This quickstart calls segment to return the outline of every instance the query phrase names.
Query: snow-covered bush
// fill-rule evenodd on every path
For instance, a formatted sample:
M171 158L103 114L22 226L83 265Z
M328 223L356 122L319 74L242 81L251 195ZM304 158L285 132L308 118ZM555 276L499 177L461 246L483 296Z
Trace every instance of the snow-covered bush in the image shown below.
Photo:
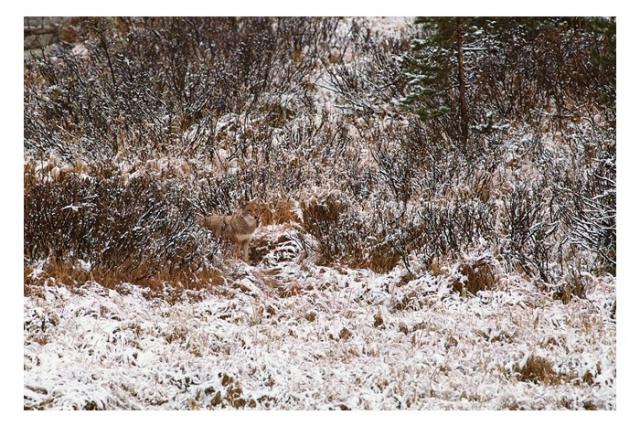
M579 18L432 18L426 33L409 18L61 18L50 47L25 53L24 269L25 273L25 409L266 408L615 409L616 245L615 19ZM231 214L248 199L257 204L260 224L252 238L248 262L232 259L230 247L197 224L196 214Z
M47 259L54 263L82 260L89 266L89 270L106 278L111 274L109 282L120 280L136 283L144 283L160 274L169 277L184 271L194 272L203 267L210 267L220 261L215 255L215 242L205 243L207 236L194 225L195 211L184 194L185 189L168 186L149 178L137 178L125 184L119 176L115 174L111 177L82 179L72 175L58 181L35 180L26 185L25 198L25 261Z
M93 158L113 157L126 144L126 150L144 158L153 153L181 152L211 148L215 137L212 133L222 115L269 107L275 101L280 102L289 92L308 92L308 77L333 36L336 19L272 18L99 18L71 20L71 26L87 52L84 56L76 54L73 44L63 43L58 55L32 59L26 63L25 118L25 148L47 152L54 148L67 160L74 150ZM193 134L188 140L183 134L188 130Z
M75 42L63 42L52 54L28 60L25 65L25 150L34 178L25 183L28 215L26 256L32 260L64 252L89 256L95 247L86 240L109 222L129 228L150 200L161 200L159 211L176 212L163 216L163 226L138 228L104 253L131 252L134 259L159 244L158 235L181 240L196 213L232 213L243 200L256 199L264 206L266 224L282 199L298 203L305 209L297 220L289 214L273 224L299 220L318 243L323 260L386 271L415 254L426 262L439 255L458 257L479 246L489 246L508 268L548 282L563 280L571 269L615 273L615 133L608 101L596 97L595 83L610 87L611 54L603 51L615 38L612 21L551 19L537 22L502 19L460 20L458 25L468 26L464 53L470 123L469 144L464 148L448 129L459 125L451 114L422 119L405 103L395 101L420 82L408 83L405 66L411 54L410 40L420 35L418 26L384 35L371 33L366 20L283 18L110 18L70 20ZM71 217L84 211L96 215L90 204L96 195L117 203L99 188L111 188L132 199L126 214L115 208L103 210L100 222ZM187 240L185 252L169 245L173 263L189 264L210 246L210 241ZM38 232L44 228L59 229L56 243L39 241ZM578 68L584 72L561 93L554 89ZM55 223L45 213L68 206L61 218L70 218ZM338 201L311 195L318 192L339 192ZM538 56L543 59L532 68L527 65ZM561 72L555 76L546 71L555 67ZM521 51L506 42L512 38Z

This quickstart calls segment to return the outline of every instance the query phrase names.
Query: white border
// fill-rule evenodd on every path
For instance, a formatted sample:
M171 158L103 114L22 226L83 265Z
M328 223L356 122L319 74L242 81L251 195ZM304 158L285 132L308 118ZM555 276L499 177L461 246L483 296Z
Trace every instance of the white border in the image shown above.
M576 1L540 0L525 2L514 2L506 0L460 0L447 2L404 0L323 0L312 2L274 0L266 1L256 0L214 1L206 2L194 0L169 1L165 0L136 2L124 0L115 0L104 2L89 2L82 0L61 0L57 1L31 0L27 3L13 6L20 9L19 15L47 16L52 15L66 16L71 15L81 16L94 15L160 15L171 16L175 15L190 16L198 15L213 16L409 16L423 15L442 16L502 15L507 16L548 16L555 15L578 16L613 16L622 14L616 12L631 8L622 1L616 0L590 0Z
M217 423L238 422L290 424L310 423L324 425L329 422L391 423L395 421L463 423L473 425L562 423L575 422L579 424L630 423L635 414L638 379L637 322L638 286L634 279L638 273L633 257L638 238L637 217L638 147L638 75L637 20L630 2L616 1L602 1L560 2L556 0L538 0L531 2L514 2L458 0L449 2L407 1L369 1L325 0L305 4L270 1L199 2L190 0L142 2L114 0L106 2L32 0L23 4L5 4L2 19L3 48L2 85L2 116L5 130L1 139L3 217L2 260L9 273L5 275L2 308L3 339L6 350L2 351L4 371L0 399L6 424L110 424L114 423L137 424L149 422L172 425L178 422ZM577 412L448 412L428 411L331 413L327 412L139 412L75 413L63 412L23 413L22 255L23 227L22 196L22 133L23 129L22 64L22 18L27 16L70 15L215 15L234 16L367 15L371 16L464 15L547 16L552 15L587 16L618 16L618 143L618 308L617 411L589 413Z

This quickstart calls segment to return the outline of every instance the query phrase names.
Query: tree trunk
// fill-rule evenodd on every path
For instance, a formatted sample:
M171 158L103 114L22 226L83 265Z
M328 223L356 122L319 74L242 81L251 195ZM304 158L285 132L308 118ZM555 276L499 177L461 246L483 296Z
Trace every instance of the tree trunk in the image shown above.
M465 152L467 147L469 118L468 106L466 98L466 81L464 69L463 44L462 22L460 18L456 18L456 41L458 81L459 89L459 102L460 124L461 141Z

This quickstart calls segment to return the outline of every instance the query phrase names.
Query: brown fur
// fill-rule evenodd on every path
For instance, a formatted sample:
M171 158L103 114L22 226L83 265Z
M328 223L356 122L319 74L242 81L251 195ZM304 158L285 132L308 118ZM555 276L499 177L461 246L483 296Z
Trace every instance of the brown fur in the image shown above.
M199 216L198 223L202 226L208 229L218 237L234 242L234 257L238 259L242 253L242 259L247 263L249 259L248 252L250 242L256 229L259 225L260 215L260 210L258 205L254 202L249 202L231 215L224 215L212 214L208 216Z

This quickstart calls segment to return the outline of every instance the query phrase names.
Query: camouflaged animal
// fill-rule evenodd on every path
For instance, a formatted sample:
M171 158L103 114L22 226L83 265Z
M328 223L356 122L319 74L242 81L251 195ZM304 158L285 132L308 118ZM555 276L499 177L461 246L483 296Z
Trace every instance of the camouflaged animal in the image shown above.
M249 245L255 231L259 225L259 208L255 202L249 202L231 215L224 215L212 214L208 216L198 216L197 223L211 231L218 237L234 242L234 249L233 254L235 258L239 258L241 253L243 261L248 262L248 255Z

